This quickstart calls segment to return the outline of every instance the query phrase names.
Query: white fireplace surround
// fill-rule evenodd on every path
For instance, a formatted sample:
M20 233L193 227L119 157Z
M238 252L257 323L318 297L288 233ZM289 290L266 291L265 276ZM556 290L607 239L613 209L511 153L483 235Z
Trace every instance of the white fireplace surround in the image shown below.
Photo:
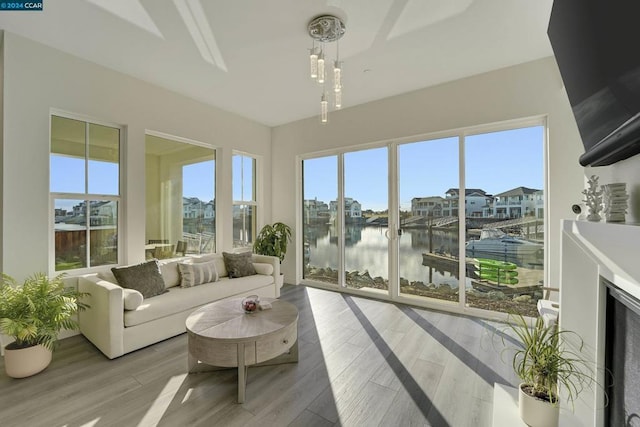
M598 381L603 385L605 323L606 289L602 282L603 278L640 300L640 226L636 225L566 220L562 222L560 305L560 329L575 331L582 337L587 349L587 356L594 361L599 376ZM604 422L604 402L603 391L599 386L592 391L584 391L575 405L575 415L586 426L602 426Z

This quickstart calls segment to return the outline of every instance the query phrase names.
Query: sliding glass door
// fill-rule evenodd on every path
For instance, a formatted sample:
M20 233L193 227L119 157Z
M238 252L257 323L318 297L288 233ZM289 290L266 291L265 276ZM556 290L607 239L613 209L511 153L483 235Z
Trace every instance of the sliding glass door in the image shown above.
M393 142L377 148L346 152L303 160L303 180L304 280L403 302L428 305L446 305L457 311L484 310L534 315L537 301L542 295L544 280L544 200L543 169L544 125L485 132L470 129L444 138L398 143Z
M389 269L389 242L386 236L388 219L388 147L381 148L344 153L344 194L343 211L344 225L345 287L368 292L381 292L388 295Z
M459 142L457 137L440 139L397 145L398 160L399 214L401 231L398 244L399 256L399 295L458 303L459 273L459 243L458 239L459 225L458 189L459 173Z
M304 160L303 165L303 207L302 211L303 233L303 260L304 264L303 273L303 278L327 285L337 285L342 282L339 278L340 273L338 228L339 224L336 217L338 194L338 156L328 156Z
M490 193L481 209L480 204L471 205L472 201L468 199L466 218L468 241L465 252L469 265L469 286L465 296L468 307L505 312L515 312L530 316L537 315L536 303L542 296L542 286L544 282L544 199L543 126L528 127L466 136L465 141L466 161L465 174L467 186L485 190Z

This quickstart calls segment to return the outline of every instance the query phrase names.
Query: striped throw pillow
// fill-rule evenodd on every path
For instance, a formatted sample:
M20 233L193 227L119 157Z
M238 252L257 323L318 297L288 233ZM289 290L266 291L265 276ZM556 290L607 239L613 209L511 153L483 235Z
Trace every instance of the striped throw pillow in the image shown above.
M186 288L196 286L205 283L218 281L218 273L215 265L215 261L209 261L211 262L197 263L179 263L178 265L181 275L181 287Z

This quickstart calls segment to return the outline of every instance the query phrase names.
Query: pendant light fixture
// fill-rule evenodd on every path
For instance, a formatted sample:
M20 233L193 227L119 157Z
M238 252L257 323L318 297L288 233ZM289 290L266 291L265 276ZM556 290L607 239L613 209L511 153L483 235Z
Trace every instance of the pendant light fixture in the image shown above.
M311 49L309 58L310 64L310 77L322 86L321 105L321 122L325 124L328 120L328 102L325 88L326 72L326 62L325 58L327 45L331 43L335 42L335 60L328 63L333 65L333 80L334 108L339 109L342 105L342 64L339 57L339 39L345 34L345 27L343 22L335 16L331 15L323 15L313 19L308 25L308 32L313 40L313 44ZM320 46L315 46L317 41Z

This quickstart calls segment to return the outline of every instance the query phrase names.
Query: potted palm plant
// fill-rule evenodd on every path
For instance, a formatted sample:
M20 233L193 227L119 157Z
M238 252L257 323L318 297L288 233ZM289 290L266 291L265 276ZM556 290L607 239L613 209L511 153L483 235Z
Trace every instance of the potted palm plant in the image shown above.
M522 382L519 387L519 409L522 420L531 427L554 427L558 425L560 401L559 396L559 387L563 389L563 394L571 405L584 388L591 387L594 382L593 367L582 355L583 341L575 332L558 329L556 325L545 326L543 319L539 316L532 327L521 315L511 315L507 328L514 332L519 341L515 348L509 347L513 352L512 366ZM570 343L579 345L577 351L572 351L567 343L568 335L574 336ZM502 340L504 345L506 340L504 336Z
M8 376L15 378L28 377L41 371L49 365L59 332L63 329L77 329L77 322L72 315L88 306L78 300L86 295L65 286L61 274L51 279L43 273L37 273L27 278L21 285L4 273L0 285L0 331L9 336L13 337L15 341L5 346L5 369Z
M268 224L264 226L256 237L254 242L253 249L254 253L258 254L278 257L281 263L284 259L287 251L288 244L291 240L292 229L289 226L281 222L276 222L273 224ZM279 286L281 287L283 283L283 276L281 273Z

